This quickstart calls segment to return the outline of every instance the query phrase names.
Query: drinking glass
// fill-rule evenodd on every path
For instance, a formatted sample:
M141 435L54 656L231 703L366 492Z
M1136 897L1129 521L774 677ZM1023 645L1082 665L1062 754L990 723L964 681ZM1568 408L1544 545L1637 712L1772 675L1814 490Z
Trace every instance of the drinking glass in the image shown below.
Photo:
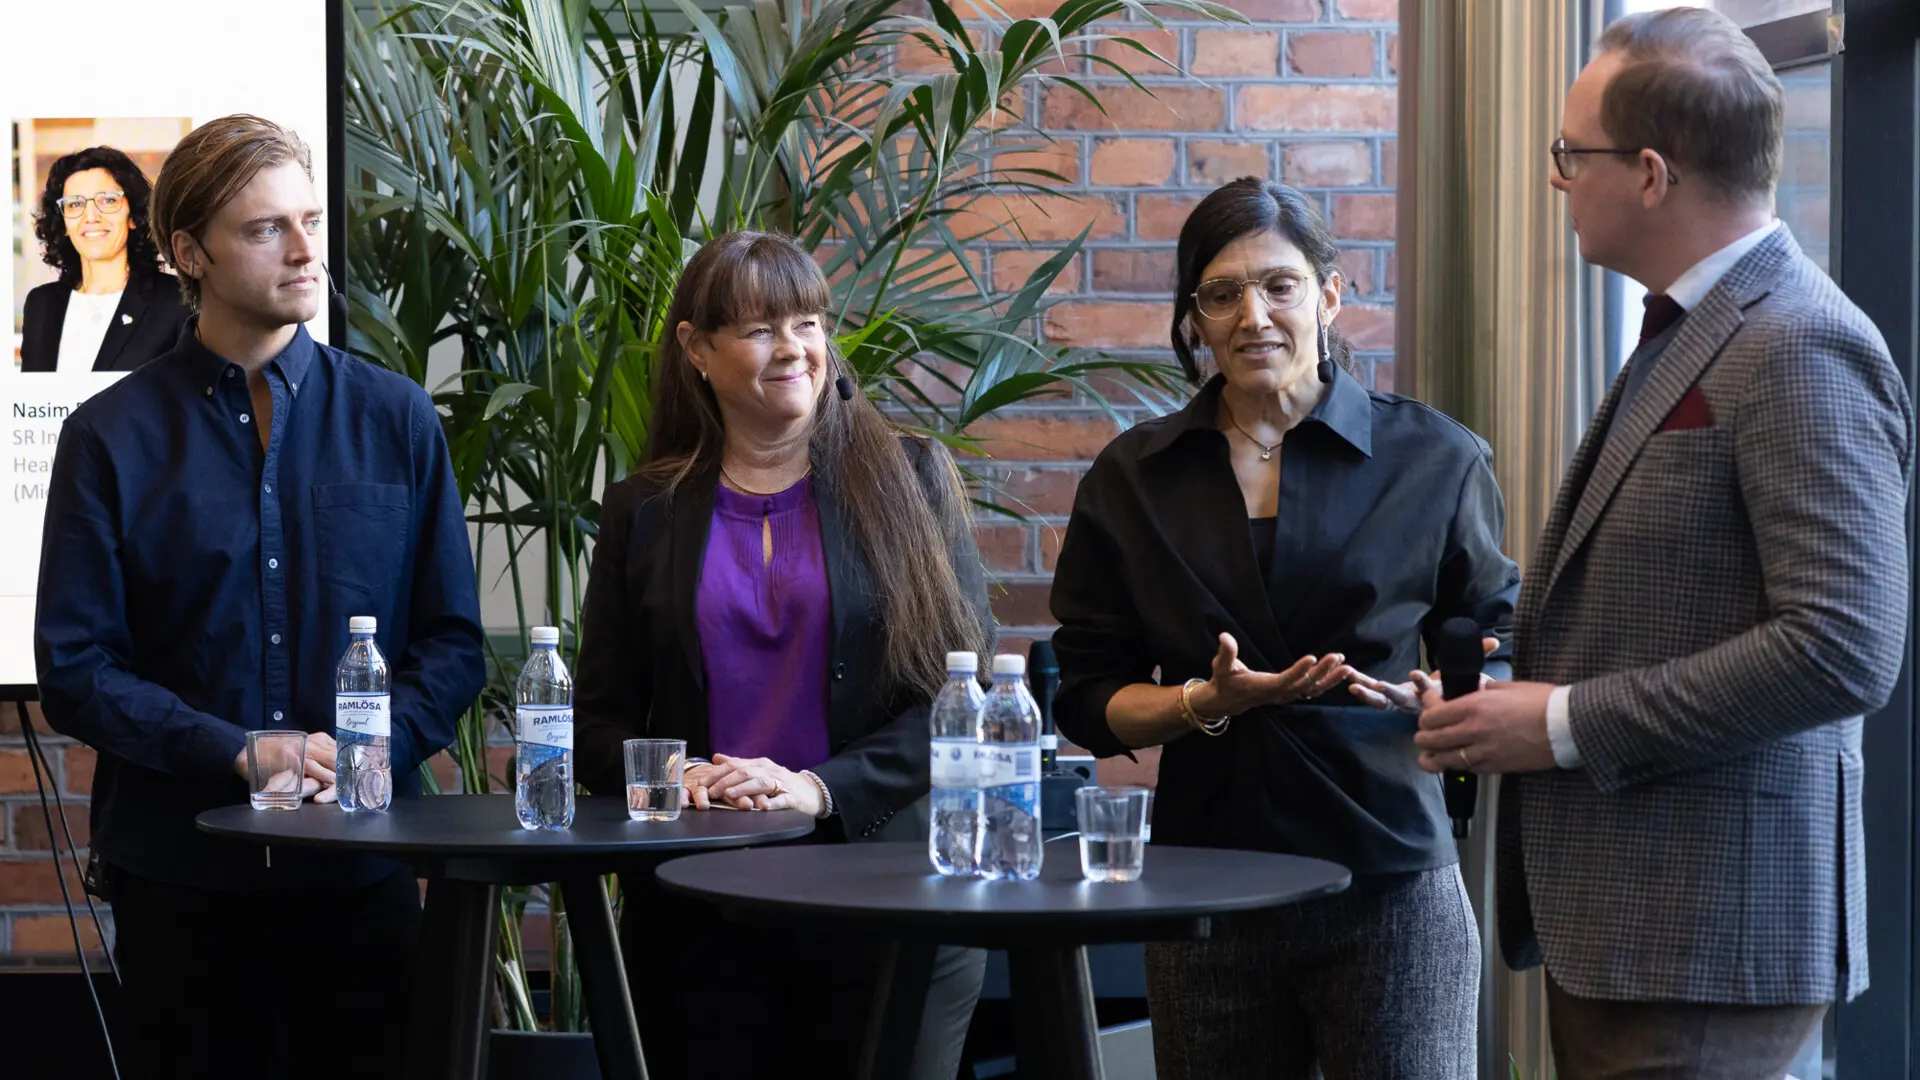
M674 821L680 816L683 797L682 779L685 760L685 741L669 739L632 739L623 743L630 820L639 821Z
M299 808L304 776L306 732L294 730L264 730L248 732L246 748L251 806L257 810L292 810Z
M1093 882L1128 882L1138 880L1142 875L1151 790L1143 787L1084 787L1075 792L1083 877Z

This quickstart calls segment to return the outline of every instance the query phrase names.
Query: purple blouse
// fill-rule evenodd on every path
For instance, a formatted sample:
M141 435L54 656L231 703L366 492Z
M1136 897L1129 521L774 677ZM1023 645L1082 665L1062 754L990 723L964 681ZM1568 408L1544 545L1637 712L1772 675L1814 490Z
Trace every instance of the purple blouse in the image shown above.
M765 757L792 771L811 768L828 760L828 673L832 633L831 598L812 479L806 478L788 489L768 497L750 496L719 486L697 596L697 626L707 674L706 689L712 750L732 756ZM765 529L771 527L772 562L765 560Z

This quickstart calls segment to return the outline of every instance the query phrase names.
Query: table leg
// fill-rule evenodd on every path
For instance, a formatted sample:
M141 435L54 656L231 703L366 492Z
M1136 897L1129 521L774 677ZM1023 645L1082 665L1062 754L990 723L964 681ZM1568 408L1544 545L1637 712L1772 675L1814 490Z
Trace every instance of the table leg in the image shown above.
M405 1059L409 1076L467 1080L485 1080L486 1044L497 932L498 892L493 886L438 879L429 882L412 987Z
M1016 1053L1020 1077L1050 1080L1100 1080L1103 1074L1093 996L1086 952L1080 947L1010 949L1008 954L1010 993L1016 1020Z
M884 1080L909 1075L927 1001L937 946L889 941L885 947L877 975L860 1065L859 1080Z
M610 901L600 876L590 875L564 878L562 882L576 959L603 1080L649 1080Z

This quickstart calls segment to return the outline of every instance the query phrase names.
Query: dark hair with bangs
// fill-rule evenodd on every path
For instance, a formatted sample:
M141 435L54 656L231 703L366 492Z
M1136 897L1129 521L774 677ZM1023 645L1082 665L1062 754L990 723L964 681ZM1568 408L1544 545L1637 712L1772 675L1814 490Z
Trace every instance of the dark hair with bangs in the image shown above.
M930 698L946 680L944 654L951 650L986 651L992 644L983 626L986 613L972 610L951 564L949 540L970 530L965 494L956 466L940 443L924 439L921 453L932 455L944 481L927 492L902 441L910 436L888 420L856 385L852 399L842 402L823 382L814 406L809 451L815 479L839 504L858 539L881 612L884 643L883 676L894 689L916 691ZM788 236L744 230L716 237L703 246L685 266L664 321L655 373L653 416L641 470L659 478L668 501L693 476L717 475L725 443L724 421L711 386L701 379L678 339L677 328L684 321L702 335L744 321L818 313L827 324L832 299L827 279L810 255ZM827 346L837 367L838 356L830 337Z

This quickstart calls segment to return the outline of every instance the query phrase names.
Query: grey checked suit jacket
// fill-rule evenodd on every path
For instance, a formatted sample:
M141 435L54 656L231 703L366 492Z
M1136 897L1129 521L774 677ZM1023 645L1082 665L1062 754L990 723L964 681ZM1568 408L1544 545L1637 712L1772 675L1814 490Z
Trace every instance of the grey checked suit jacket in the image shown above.
M1544 963L1568 992L1597 999L1765 1004L1818 1003L1856 995L1868 985L1861 805L1861 717L1887 700L1901 666L1908 612L1906 511L1913 452L1913 416L1907 392L1878 330L1801 251L1784 228L1775 228L1687 315L1618 424L1612 422L1624 377L1615 383L1576 454L1526 575L1515 619L1515 678L1571 686L1571 729L1585 768L1506 777L1500 788L1497 841L1500 942L1514 968ZM1697 385L1713 415L1712 427L1661 432L1665 417Z

